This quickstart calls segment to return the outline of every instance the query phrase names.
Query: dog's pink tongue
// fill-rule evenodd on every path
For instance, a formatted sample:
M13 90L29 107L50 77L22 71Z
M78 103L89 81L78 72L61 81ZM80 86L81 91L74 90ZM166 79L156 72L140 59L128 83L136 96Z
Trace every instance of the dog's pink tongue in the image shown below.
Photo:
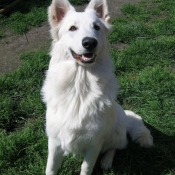
M82 55L82 59L85 61L91 60L93 56L93 54L92 53L89 53Z

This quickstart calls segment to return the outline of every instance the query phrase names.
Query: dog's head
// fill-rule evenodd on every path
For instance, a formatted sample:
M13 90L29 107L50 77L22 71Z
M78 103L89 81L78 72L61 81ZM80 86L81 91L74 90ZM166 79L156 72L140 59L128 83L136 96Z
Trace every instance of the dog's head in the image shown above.
M110 32L111 28L110 24L108 22L110 18L108 13L108 9L107 5L106 0L91 0L84 12L76 12L73 6L66 0L52 0L52 4L50 6L48 10L49 20L51 27L51 32L54 43L58 43L63 46L69 56L67 57L70 59L74 59L78 63L82 65L91 65L95 62L106 47L107 43L107 36Z

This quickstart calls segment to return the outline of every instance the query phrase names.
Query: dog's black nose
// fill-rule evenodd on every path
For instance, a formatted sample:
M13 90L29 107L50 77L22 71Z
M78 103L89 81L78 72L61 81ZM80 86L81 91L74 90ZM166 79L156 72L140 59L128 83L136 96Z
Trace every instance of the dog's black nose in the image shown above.
M85 37L84 39L83 37L82 43L83 47L88 50L92 50L95 49L98 43L96 39L94 38L89 37Z

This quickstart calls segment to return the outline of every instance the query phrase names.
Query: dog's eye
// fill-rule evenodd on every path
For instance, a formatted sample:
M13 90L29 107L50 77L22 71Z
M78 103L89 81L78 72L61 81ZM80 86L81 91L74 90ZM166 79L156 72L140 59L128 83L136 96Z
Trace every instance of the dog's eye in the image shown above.
M74 31L78 29L76 28L78 27L72 26L68 29L71 31Z
M99 29L100 31L100 27L96 24L94 24L94 29L98 31Z

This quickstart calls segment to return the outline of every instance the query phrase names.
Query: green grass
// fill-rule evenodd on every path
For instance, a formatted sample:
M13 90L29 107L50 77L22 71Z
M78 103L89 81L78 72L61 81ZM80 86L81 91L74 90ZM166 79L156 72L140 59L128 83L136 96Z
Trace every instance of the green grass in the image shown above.
M23 34L30 30L32 26L34 27L38 27L42 25L43 22L47 20L47 7L50 5L51 1L51 0L32 0L28 1L22 1L17 8L8 15L10 16L6 16L0 15L0 37L4 37L5 35L5 29L11 30L16 33L19 34ZM75 5L79 5L89 2L86 0L70 0L71 3ZM5 6L14 1L15 0L2 0L1 5Z
M147 0L135 5L130 4L123 6L122 10L126 18L118 18L113 21L114 31L109 38L110 42L112 43L111 56L115 64L115 72L119 80L120 86L120 92L118 98L119 103L126 109L130 109L136 112L142 116L147 126L151 131L154 138L155 147L148 149L143 148L130 141L126 150L118 150L114 159L113 168L109 171L102 171L100 167L100 156L94 169L94 175L175 175L175 83L175 38L174 34L175 18L175 2L172 0ZM23 64L20 69L10 74L4 75L0 78L0 161L0 174L5 175L32 175L30 174L40 175L44 174L47 156L47 139L45 135L45 107L41 100L40 91L49 60L48 51L27 52L20 56L23 61ZM61 175L79 175L82 159L74 157L71 155L65 158L59 173ZM119 43L125 43L128 47L124 50L120 50L115 47Z

